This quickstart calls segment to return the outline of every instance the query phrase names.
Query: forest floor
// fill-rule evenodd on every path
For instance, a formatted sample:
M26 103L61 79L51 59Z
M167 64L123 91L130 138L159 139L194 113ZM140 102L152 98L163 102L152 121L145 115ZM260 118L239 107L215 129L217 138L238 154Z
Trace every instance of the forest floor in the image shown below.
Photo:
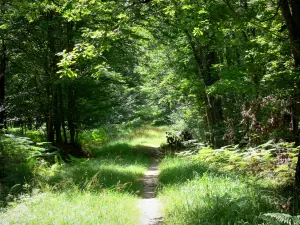
M84 158L80 159L73 158L71 163L58 162L51 165L38 164L35 168L35 176L28 182L20 186L28 190L10 200L6 208L0 208L0 224L86 224L119 225L161 224L161 214L159 210L159 201L155 197L156 185L158 177L158 163L156 159L157 148L165 139L165 128L150 128L135 129L129 137L116 140L102 147L92 146L93 157L88 159ZM18 184L21 180L16 180L15 176L8 177L13 183ZM16 188L11 187L11 192Z
M129 137L114 141L101 147L93 146L91 150L94 158L84 159L73 158L71 163L58 162L54 164L37 164L34 168L35 176L21 187L28 191L11 200L6 208L0 208L0 224L86 224L117 225L191 225L198 224L221 225L235 224L244 225L267 225L298 224L299 206L299 193L278 184L279 179L268 179L264 176L255 176L248 173L238 173L228 169L228 163L223 163L228 157L227 153L233 154L231 158L237 154L233 151L222 151L226 154L209 148L200 150L205 155L185 156L165 150L164 157L160 157L158 150L161 143L165 142L165 132L167 128L147 127L133 130ZM19 177L13 176L7 178L17 185ZM15 185L11 189L11 194L19 186ZM264 157L260 165L266 165Z

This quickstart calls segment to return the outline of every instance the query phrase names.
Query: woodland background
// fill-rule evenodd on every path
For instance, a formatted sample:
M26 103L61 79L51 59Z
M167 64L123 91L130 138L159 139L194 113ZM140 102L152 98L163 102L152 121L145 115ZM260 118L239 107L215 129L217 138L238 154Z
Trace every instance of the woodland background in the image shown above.
M269 141L273 143L289 143L294 152L293 176L296 184L300 182L300 162L296 154L300 139L299 121L300 117L300 2L293 0L157 0L121 1L70 0L1 0L0 21L0 112L1 140L3 144L9 138L9 143L25 143L24 136L31 138L32 143L52 149L63 149L63 156L70 154L81 157L91 154L85 144L92 139L100 144L121 135L121 130L149 124L155 126L166 125L174 132L189 131L198 141L215 148L229 145L233 146L253 148ZM0 179L7 177L8 157L19 155L1 143L1 163L3 167Z

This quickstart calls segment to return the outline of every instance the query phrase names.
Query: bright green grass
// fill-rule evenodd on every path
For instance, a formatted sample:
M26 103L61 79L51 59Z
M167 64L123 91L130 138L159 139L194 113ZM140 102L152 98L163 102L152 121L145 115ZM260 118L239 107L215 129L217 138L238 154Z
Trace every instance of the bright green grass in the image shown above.
M102 146L95 146L92 144L87 147L89 152L96 157L102 157L103 154L110 155L117 155L130 154L135 156L133 157L137 157L137 155L142 155L153 156L153 152L162 144L166 142L166 138L165 133L168 129L167 127L161 127L145 126L147 127L136 128L127 132L126 134L121 135L122 137L114 140Z
M33 188L40 188L40 194L29 198L21 203L15 202L13 207L8 208L0 216L0 224L108 224L137 224L139 217L139 212L136 206L138 203L138 196L141 192L142 188L141 180L151 160L147 155L139 154L135 155L129 152L121 154L115 153L108 154L108 149L107 152L99 154L99 158L89 159L73 159L72 163L68 164L55 164L49 168L42 167L37 169L38 173L35 178Z
M96 158L88 159L72 159L72 164L55 165L49 170L44 171L44 173L39 172L40 176L40 185L51 189L49 190L67 190L75 187L80 190L89 190L112 189L133 194L141 194L142 186L141 180L144 174L151 162L151 157L153 157L156 151L155 147L150 147L150 143L155 142L159 147L159 143L163 140L165 128L148 127L150 128L139 128L132 132L127 139L125 139L109 143L101 147L91 147L92 155ZM143 145L141 140L144 140ZM148 142L145 141L149 138Z
M159 146L161 142L165 140L165 128L157 128L140 128L133 131L127 138L109 143L101 147L92 144L91 151L94 158L88 159L72 159L72 163L57 163L51 166L42 163L35 166L33 172L34 178L27 183L28 194L31 194L30 190L39 190L40 194L34 195L25 200L13 202L13 206L6 208L0 215L0 224L101 224L105 225L130 224L138 224L140 213L136 207L138 204L138 198L142 190L142 185L141 180L144 174L152 160L153 155L156 150L155 146Z
M90 192L81 192L73 190L73 191L62 193L44 193L33 196L12 207L8 208L6 212L0 213L0 224L22 224L39 225L58 224L56 225L67 224L119 225L127 225L137 224L137 218L139 218L139 212L136 206L137 204L137 198L130 195L113 192L92 193Z
M275 212L279 209L276 203L275 193L252 185L243 178L236 176L227 176L216 171L210 171L205 164L185 158L174 158L170 157L164 159L160 166L161 173L159 179L163 188L159 195L165 205L165 224L195 225L197 224L206 225L211 225L258 224L263 224L260 214L268 212Z
M121 192L127 192L133 194L139 194L142 188L140 180L143 176L151 160L145 156L138 154L135 156L131 154L126 155L124 152L124 155L109 155L94 159L76 159L70 164L64 164L60 166L54 165L51 172L47 170L45 172L40 178L40 186L50 188L50 190L65 190L72 189L75 187L80 190L97 191L103 189L110 189L117 190Z
M129 138L126 139L130 141L128 143L135 146L138 145L142 146L159 147L162 143L166 142L166 138L165 133L168 129L169 128L164 126L160 127L146 126L147 127L138 128L132 131L128 137Z

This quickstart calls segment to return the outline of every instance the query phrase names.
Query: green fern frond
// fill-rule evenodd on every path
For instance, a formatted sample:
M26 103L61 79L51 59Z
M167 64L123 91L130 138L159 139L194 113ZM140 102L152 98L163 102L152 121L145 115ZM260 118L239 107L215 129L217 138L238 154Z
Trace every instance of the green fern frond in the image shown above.
M280 213L267 213L262 215L266 218L263 219L269 222L275 222L273 221L280 222L282 224L295 225L299 225L300 223L300 215L296 216L288 215L290 214Z

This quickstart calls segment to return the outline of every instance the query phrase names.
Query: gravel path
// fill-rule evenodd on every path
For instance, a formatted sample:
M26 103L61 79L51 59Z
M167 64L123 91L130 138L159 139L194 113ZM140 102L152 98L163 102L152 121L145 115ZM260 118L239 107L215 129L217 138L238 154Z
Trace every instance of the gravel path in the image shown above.
M141 220L140 225L162 225L163 223L163 217L161 211L161 205L160 201L156 198L156 194L155 192L157 184L159 171L158 168L158 164L159 164L158 160L154 160L152 164L148 170L145 174L143 181L144 188L143 197L139 202L139 207L142 213L142 217Z

